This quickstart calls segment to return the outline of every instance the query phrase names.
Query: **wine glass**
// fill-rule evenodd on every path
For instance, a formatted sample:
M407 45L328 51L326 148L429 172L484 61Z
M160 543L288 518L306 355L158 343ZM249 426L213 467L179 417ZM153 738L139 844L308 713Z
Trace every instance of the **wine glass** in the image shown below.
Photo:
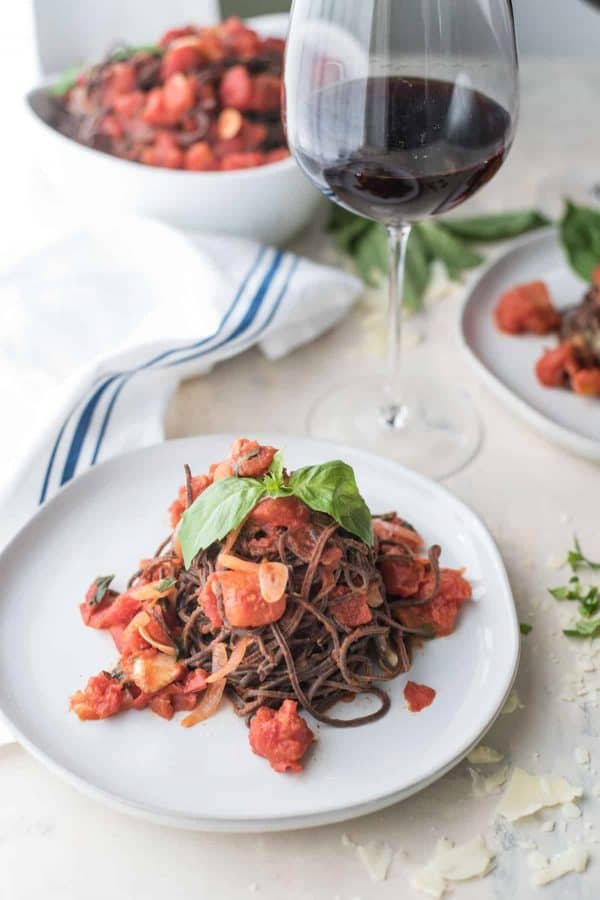
M310 414L309 430L313 436L345 442L388 455L439 479L459 470L479 449L480 423L467 395L446 379L400 377L401 300L407 247L413 223L455 208L486 184L500 168L512 144L518 108L518 68L511 0L293 0L285 66L285 120L290 150L308 178L333 202L385 226L389 236L390 271L387 373L384 379L358 378L326 393Z

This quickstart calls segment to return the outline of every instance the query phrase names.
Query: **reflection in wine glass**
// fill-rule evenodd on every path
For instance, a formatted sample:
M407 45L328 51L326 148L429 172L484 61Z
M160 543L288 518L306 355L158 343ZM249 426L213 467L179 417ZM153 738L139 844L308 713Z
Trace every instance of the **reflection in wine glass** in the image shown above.
M285 70L286 122L290 149L306 175L335 203L386 226L389 237L390 271L388 374L383 385L362 380L329 393L314 407L309 427L315 436L337 439L383 452L439 478L458 470L476 451L480 434L477 418L466 398L451 385L421 378L410 383L400 377L399 354L402 285L411 224L456 208L488 182L502 165L513 139L518 107L517 61L511 0L295 0L292 11Z

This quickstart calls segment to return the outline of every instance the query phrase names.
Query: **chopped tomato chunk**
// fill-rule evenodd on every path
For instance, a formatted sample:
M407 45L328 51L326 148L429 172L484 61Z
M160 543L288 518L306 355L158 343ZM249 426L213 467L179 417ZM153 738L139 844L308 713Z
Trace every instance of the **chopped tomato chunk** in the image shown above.
M195 83L192 77L187 77L179 72L170 76L166 81L163 90L163 95L164 105L170 114L179 118L186 112L193 107L195 99Z
M106 592L100 603L94 605L92 589L96 587L95 583L90 587L84 601L80 606L80 610L84 623L90 627L102 629L118 626L126 626L141 608L141 601L131 594L127 593L119 595L111 590Z
M436 695L436 691L427 685L418 684L409 680L404 689L404 696L407 707L410 712L419 712L431 705Z
M253 152L240 152L230 153L222 158L221 167L221 171L231 171L241 169L254 168L266 164L267 158L265 154L260 152L255 151Z
M76 713L80 720L97 720L107 718L119 712L123 705L123 686L105 671L90 678L84 691L77 691L70 699L70 709Z
M429 602L397 609L395 614L398 619L405 627L413 629L430 629L436 637L443 637L452 633L461 605L472 598L472 589L460 570L442 569L440 573L440 586L437 595ZM419 591L424 595L431 590L432 573L428 573L422 582Z
M560 324L560 315L554 307L547 285L541 281L535 281L530 283L517 286L503 294L494 312L496 323L500 330L510 334L530 333L545 334L557 330Z
M287 771L298 772L302 770L301 760L314 740L314 734L303 719L297 712L297 703L291 700L285 700L279 710L275 711L265 706L259 708L250 725L249 734L250 745L254 753L267 759L274 770L282 773Z
M545 352L536 365L536 374L541 384L547 387L559 387L568 384L569 368L573 367L576 363L573 349L571 343L568 341L555 348L551 349Z
M208 143L204 141L200 141L188 148L185 154L185 168L189 170L198 171L212 171L218 169L218 163L213 151Z
M252 104L253 96L253 86L252 81L245 66L241 65L237 65L229 69L223 77L220 87L220 96L223 106L228 107L232 107L242 111L249 109Z
M600 397L600 368L592 368L588 369L581 369L573 375L571 382L572 387L575 393L586 396L596 397Z
M202 60L202 56L196 42L188 44L184 43L170 47L163 58L162 67L163 78L167 79L175 74L187 73L199 66Z
M310 521L311 513L308 507L300 500L294 497L284 497L280 498L266 498L259 503L250 514L247 520L247 524L259 526L264 525L270 525L284 527L294 531Z
M372 613L368 603L368 596L365 592L360 594L351 596L332 601L330 610L335 619L342 625L350 628L354 628L369 623L372 619Z
M241 438L234 442L231 449L229 459L234 475L241 477L251 477L258 478L266 474L272 462L277 450L269 446L262 446L257 442Z
M379 566L387 592L393 596L408 598L416 596L426 571L425 563L418 559L400 559L392 558L388 559L384 558L380 561Z
M286 595L276 602L267 604L261 593L258 573L233 571L215 572L211 577L217 582L222 593L223 603L226 618L231 626L241 628L250 628L259 627L276 622L284 615L286 607Z
M173 502L169 508L170 524L174 529L181 518L187 507L187 489L186 485L182 485L179 489L177 499ZM191 480L191 484L192 502L196 500L204 490L212 484L212 479L206 475L193 476Z
M406 544L411 550L419 550L423 545L423 540L419 533L398 516L395 515L389 518L377 518L373 519L373 532L380 542L398 542Z
M192 693L201 691L205 689L207 685L207 681L208 673L203 669L199 668L189 672L184 683L183 690L184 693Z

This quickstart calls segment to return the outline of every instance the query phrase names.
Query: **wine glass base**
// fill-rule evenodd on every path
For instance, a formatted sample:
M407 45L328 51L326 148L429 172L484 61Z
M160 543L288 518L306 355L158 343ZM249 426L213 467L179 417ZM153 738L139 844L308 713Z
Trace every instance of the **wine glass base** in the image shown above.
M311 437L347 444L391 458L414 470L438 480L456 473L471 461L477 452L481 439L481 425L476 412L467 394L459 389L424 376L415 376L406 380L404 387L404 405L395 425L387 425L381 411L382 404L381 383L365 379L357 380L331 390L317 401L309 414L307 426Z

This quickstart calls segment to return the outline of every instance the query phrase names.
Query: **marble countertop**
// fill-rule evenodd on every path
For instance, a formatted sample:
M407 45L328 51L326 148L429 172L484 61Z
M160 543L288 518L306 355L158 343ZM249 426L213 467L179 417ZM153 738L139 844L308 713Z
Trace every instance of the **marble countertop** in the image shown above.
M561 613L545 590L564 579L549 566L553 558L566 552L575 529L589 551L600 557L600 470L548 444L513 417L475 381L459 349L456 326L461 293L431 305L426 320L414 319L408 327L424 333L425 339L409 352L409 366L421 365L469 389L484 424L483 446L475 461L446 484L483 517L498 542L508 568L521 621L534 625L523 646L517 689L524 708L499 719L485 742L505 754L506 761L532 772L560 774L584 787L583 817L568 823L568 831L541 832L539 824L528 820L509 828L492 823L497 797L475 798L467 765L463 763L433 786L389 810L343 825L272 835L204 835L164 829L113 812L62 784L15 744L0 748L0 897L4 900L80 900L132 900L165 897L174 900L212 897L229 900L255 895L270 900L404 900L420 896L409 885L415 868L430 858L441 836L460 842L483 832L497 853L496 868L485 880L457 886L453 895L476 900L545 897L597 898L600 886L600 803L592 788L600 779L600 743L595 706L561 701L564 676L575 672L581 649L561 635ZM182 385L168 413L168 437L223 430L250 434L257 429L298 432L313 399L323 387L351 372L359 356L366 371L378 365L360 308L340 328L276 364L252 351L216 369L211 375ZM600 86L600 65L528 63L524 68L521 123L513 153L495 181L470 205L470 211L533 206L541 179L555 173L596 171L600 182L600 122L595 112ZM587 873L568 877L546 888L531 888L526 845L534 841L547 856L579 838L591 852ZM387 882L374 884L353 850L341 844L344 831L359 842L387 841L396 852ZM586 770L575 762L575 748L583 746L591 752L591 767ZM315 237L300 240L300 246L310 249Z

